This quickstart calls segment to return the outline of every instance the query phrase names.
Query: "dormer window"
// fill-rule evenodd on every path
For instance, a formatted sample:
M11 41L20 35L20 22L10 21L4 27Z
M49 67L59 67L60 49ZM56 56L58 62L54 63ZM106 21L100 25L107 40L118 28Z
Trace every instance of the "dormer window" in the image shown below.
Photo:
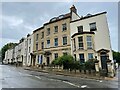
M96 22L88 24L90 25L90 31L96 31L97 30L96 26Z
M64 17L64 15L60 15L59 18L60 19Z
M55 17L51 19L50 22L53 21L57 20L56 19L56 17Z

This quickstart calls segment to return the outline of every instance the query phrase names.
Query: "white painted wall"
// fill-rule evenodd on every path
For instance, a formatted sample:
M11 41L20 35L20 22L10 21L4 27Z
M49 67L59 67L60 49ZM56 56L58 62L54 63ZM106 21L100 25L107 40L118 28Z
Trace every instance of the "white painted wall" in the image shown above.
M73 21L81 18L76 14L77 13L72 12L72 20L70 21Z
M27 66L27 38L25 38L23 42L23 48L24 46L23 51L23 66Z
M28 44L27 49L27 66L30 66L32 63L31 59L32 59L31 55L29 54L34 52L33 51L33 34L31 34L28 38L27 36L27 41L28 39L27 44ZM29 51L29 46L30 48L30 53ZM30 44L30 40L31 38L31 42Z
M111 46L109 32L107 21L106 15L104 14L103 14L89 18L85 19L70 23L70 26L71 30L70 28L71 32L70 34L72 37L73 34L79 32L77 30L77 26L79 26L83 25L83 31L88 31L89 33L90 29L89 23L97 22L96 23L97 31L95 31L95 35L94 39L95 43L95 50L97 51L103 48L104 49L110 50L109 56L110 54L110 59L113 60L113 58L111 50Z

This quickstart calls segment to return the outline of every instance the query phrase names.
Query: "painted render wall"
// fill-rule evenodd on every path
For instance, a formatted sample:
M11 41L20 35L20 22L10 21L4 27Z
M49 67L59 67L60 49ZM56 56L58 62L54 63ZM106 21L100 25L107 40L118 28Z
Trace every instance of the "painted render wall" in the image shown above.
M112 52L111 49L112 51L111 46L110 39L108 26L106 16L105 14L103 14L89 18L77 21L77 22L70 23L71 32L71 36L75 33L79 32L77 30L77 26L79 26L83 25L83 31L88 31L89 33L90 29L89 23L97 22L96 23L97 31L93 31L95 32L94 42L95 40L95 50L97 51L101 49L106 49L111 51L109 52L110 58L109 56L110 60L113 60Z
M30 53L33 53L33 34L30 35L29 37L27 37L27 39L28 41L27 41L28 46L27 46L27 66L30 66L32 64L32 61L31 60L32 60L32 57L31 56ZM31 43L30 43L30 39L31 39ZM30 52L29 52L29 49L30 49ZM29 47L31 47L29 48Z

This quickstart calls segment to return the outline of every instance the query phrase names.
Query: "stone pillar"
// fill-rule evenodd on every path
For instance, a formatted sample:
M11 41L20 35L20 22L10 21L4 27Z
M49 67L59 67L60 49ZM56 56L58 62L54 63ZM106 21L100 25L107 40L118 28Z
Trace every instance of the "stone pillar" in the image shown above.
M112 68L112 63L111 62L107 62L108 72L108 77L114 77L114 70Z
M96 72L99 72L99 63L95 63L95 68Z

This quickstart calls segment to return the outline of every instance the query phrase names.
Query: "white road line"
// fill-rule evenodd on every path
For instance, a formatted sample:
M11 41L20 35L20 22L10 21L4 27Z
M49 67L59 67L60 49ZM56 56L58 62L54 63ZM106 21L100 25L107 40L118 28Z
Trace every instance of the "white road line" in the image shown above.
M83 88L87 87L87 85L82 85L81 88Z
M19 72L20 75L23 73Z
M13 88L15 87L10 87Z
M104 82L100 80L99 82Z
M63 82L76 87L80 87L79 86L72 83L65 81L61 81Z
M36 78L41 79L39 76L35 76Z

